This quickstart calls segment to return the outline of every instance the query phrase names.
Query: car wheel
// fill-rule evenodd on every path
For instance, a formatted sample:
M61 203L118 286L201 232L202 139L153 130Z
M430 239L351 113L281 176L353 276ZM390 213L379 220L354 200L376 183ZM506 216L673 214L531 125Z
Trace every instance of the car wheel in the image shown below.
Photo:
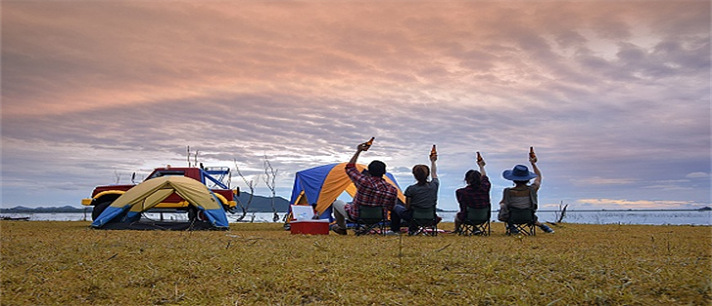
M188 209L188 220L191 222L195 222L195 221L199 222L203 222L207 221L207 217L205 216L204 212L199 210L195 207L191 205Z

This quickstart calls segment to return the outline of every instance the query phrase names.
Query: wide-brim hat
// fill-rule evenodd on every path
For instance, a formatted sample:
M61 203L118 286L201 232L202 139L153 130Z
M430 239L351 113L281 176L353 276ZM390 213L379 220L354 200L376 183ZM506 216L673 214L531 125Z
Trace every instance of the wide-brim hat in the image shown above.
M527 166L521 165L517 165L511 170L505 170L503 173L503 177L508 180L517 181L528 181L538 176L534 173L529 171Z

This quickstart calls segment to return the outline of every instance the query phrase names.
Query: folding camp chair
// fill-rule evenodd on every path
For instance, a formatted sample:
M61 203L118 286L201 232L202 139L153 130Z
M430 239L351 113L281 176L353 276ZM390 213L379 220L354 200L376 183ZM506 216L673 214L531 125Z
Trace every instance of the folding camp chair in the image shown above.
M420 234L432 236L437 236L438 231L437 228L437 220L436 209L434 206L430 208L422 208L412 207L413 213L409 228L409 235L418 235Z
M526 235L532 236L536 234L536 228L534 216L534 210L530 208L525 209L515 208L509 207L509 216L508 220L505 224L506 230L506 235L516 234L516 232Z
M359 205L359 217L355 221L355 226L354 230L356 235L361 235L368 234L375 230L378 233L383 235L386 231L386 219L383 211L383 207L379 206L371 206Z
M491 232L490 224L491 212L490 207L480 208L475 208L467 207L465 218L462 223L459 235L464 235L468 236L473 235L478 235L489 236Z

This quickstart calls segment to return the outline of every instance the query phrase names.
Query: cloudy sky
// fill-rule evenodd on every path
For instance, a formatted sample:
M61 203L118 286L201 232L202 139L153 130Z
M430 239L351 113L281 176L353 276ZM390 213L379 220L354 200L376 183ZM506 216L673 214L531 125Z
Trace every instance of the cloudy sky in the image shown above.
M258 182L257 194L270 195L263 181L265 156L278 171L276 195L289 198L295 171L350 159L357 144L375 135L376 143L359 160L365 164L375 159L384 160L403 188L414 182L409 168L427 162L430 146L439 145L440 208L455 209L454 190L462 186L464 173L474 166L475 150L483 153L492 182L492 199L498 203L503 188L512 184L501 177L502 171L527 161L528 146L536 147L544 179L539 202L550 209L562 202L574 209L696 208L710 205L710 1L304 1L9 1L2 1L2 206L78 206L96 184L129 183L132 171L143 177L155 166L186 166L186 147L199 151L199 160L209 166L238 166L247 177Z

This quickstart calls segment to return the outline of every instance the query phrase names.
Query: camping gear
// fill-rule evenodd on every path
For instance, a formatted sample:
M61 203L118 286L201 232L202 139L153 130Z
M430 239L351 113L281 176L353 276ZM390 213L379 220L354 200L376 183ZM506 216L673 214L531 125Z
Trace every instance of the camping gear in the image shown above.
M319 219L328 219L333 221L331 215L332 211L331 206L334 201L345 191L352 197L356 194L357 189L346 173L345 169L346 163L340 163L321 166L297 172L295 176L295 180L290 201L290 205L310 205L314 208ZM386 173L383 177L386 181L397 188L398 192L398 198L404 203L406 199L392 174ZM356 169L360 171L367 169L367 166L362 164L356 164Z
M530 208L522 209L513 207L509 207L509 219L505 222L506 230L506 234L508 235L521 233L528 236L532 236L536 235L536 228L535 224L536 220L534 216L534 210Z
M290 223L291 224L290 228L291 234L299 234L322 235L328 235L329 231L330 220L326 219L313 219L316 217L311 206L290 205L293 218Z
M356 224L354 229L356 236L374 233L378 234L385 235L386 231L386 227L387 217L382 208L377 206L369 206L361 205L358 207L359 213L359 217L355 221Z
M458 234L469 236L474 235L478 235L489 236L491 233L490 221L491 215L491 208L489 207L478 208L466 207L466 211L465 218L461 225L461 230Z
M434 206L429 208L412 207L413 213L409 228L409 234L414 235L418 235L420 234L428 236L437 236L438 232L438 228L437 227L438 221L436 213L436 209Z
M171 167L170 165L156 168L147 176L146 180L167 176L183 176L191 178L201 182L210 188L213 193L220 201L226 211L235 213L237 209L237 198L239 195L239 188L232 189L229 187L230 183L230 169L227 167L204 167L201 163L201 168L195 167ZM81 202L83 206L93 206L92 213L92 220L96 220L106 208L120 196L137 185L132 177L132 184L118 185L110 185L96 186L92 192L91 197L82 199ZM160 203L156 205L154 209L169 210L175 210L178 212L188 212L191 218L197 216L192 213L197 211L197 209L191 209L190 205L178 195L174 194L165 199Z
M132 188L116 199L110 206L105 209L91 225L95 228L101 228L109 224L130 224L140 220L141 213L152 208L174 193L178 195L191 205L195 207L208 224L217 229L227 229L229 225L226 215L221 203L205 185L194 179L182 176L166 176L149 179Z
M293 220L289 223L291 224L290 229L291 234L298 234L321 235L329 235L329 227L330 223L328 219L319 219L317 220Z

